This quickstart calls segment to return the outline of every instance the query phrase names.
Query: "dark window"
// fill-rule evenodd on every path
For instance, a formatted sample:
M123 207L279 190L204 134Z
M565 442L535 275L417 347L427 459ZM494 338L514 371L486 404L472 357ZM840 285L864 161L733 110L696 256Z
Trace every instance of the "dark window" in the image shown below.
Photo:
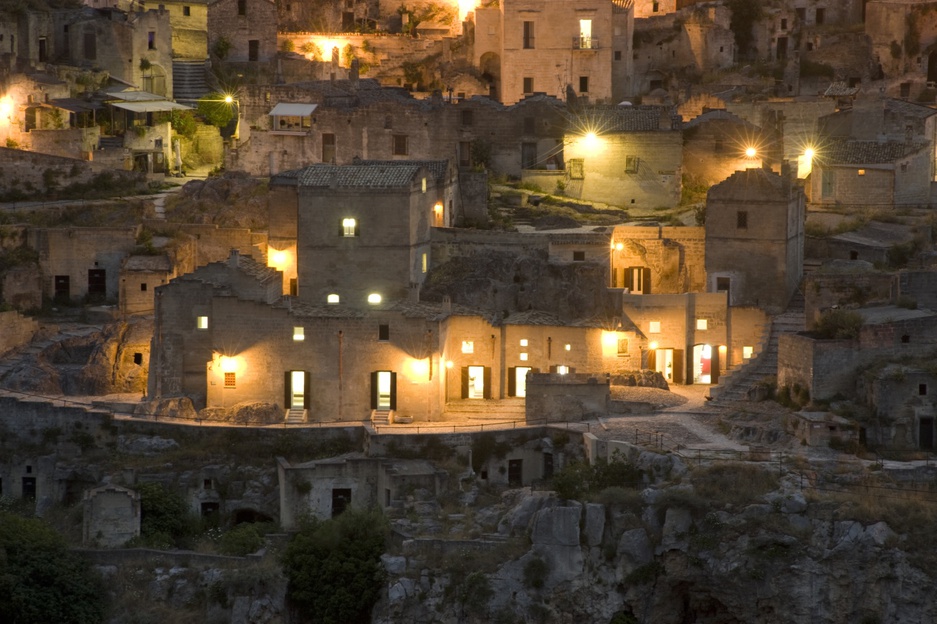
M334 163L336 160L336 139L334 134L328 133L322 133L322 163Z
M573 254L573 261L577 262L581 262L586 260L584 251L574 251Z
M473 110L463 110L461 113L461 126L473 126Z
M149 31L147 36L148 40L148 49L150 50L154 50L155 48L155 31Z
M904 82L900 84L900 98L907 98L910 96L911 82Z
M748 225L748 211L737 211L737 229L747 229Z
M408 156L408 135L393 135L393 155L398 156Z
M798 8L794 10L796 10L796 14L799 20L802 22L806 21L806 9L804 8Z
M389 324L379 324L379 334L378 341L389 341Z
M38 42L39 50L38 50L40 62L47 62L47 41L45 37L39 37Z
M639 158L636 156L626 156L625 161L625 173L633 174L639 172Z
M905 344L909 344L910 342L910 336L908 335L902 335L901 338L901 343Z
M534 89L534 82L532 77L523 77L523 90L524 94L532 94Z
M535 36L534 21L523 21L523 49L533 49L535 46Z
M786 31L787 29L787 19L781 19L781 25L780 27L782 31Z
M659 10L659 2L655 1L653 2L652 3L652 12L657 13Z
M331 516L334 518L344 512L351 502L351 489L341 488L334 488L332 491L332 509Z
M548 479L552 477L554 473L554 459L552 453L543 453L543 478Z
M581 76L579 79L579 93L588 93L589 89L589 76Z
M522 484L523 470L523 459L508 460L508 480L510 485L515 486L519 486Z
M248 61L259 61L259 40L248 40Z
M93 33L84 33L84 57L88 60L96 60L96 35Z
M821 8L816 8L816 19L815 21L817 25L823 25L825 18L825 9Z
M25 500L35 500L36 496L36 477L22 477L22 498Z
M211 519L217 522L217 519L220 514L220 504L216 502L202 502L200 505L201 517L207 519Z
M183 16L190 16L191 14L190 6L183 6Z
M213 483L212 479L204 479L203 482L203 489L208 490L214 489L213 488Z
M103 299L106 295L107 291L106 270L102 269L89 269L88 274L88 296L92 299Z
M246 0L238 0L237 7L239 16L246 16L246 12L247 4Z
M142 292L146 292L147 290L147 284L145 283L141 283L140 285L140 289Z
M142 365L143 361L143 358L142 353L137 352L133 354L133 361L135 365Z
M858 251L854 250L850 251L850 260L858 260L859 256Z
M726 292L730 290L730 286L731 278L725 277L716 277L716 288L717 292L726 291Z
M918 394L921 396L926 396L927 394L927 384L919 384L918 390Z
M622 60L622 53L620 50L616 50L615 52L614 50L614 61L618 61Z

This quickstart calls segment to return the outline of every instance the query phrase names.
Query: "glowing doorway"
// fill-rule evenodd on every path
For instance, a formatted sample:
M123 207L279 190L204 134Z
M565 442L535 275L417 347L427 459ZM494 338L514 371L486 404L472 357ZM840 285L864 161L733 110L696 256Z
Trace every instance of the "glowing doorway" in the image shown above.
M305 381L306 373L303 371L295 371L290 371L290 383L291 389L290 398L290 408L303 408L305 404Z

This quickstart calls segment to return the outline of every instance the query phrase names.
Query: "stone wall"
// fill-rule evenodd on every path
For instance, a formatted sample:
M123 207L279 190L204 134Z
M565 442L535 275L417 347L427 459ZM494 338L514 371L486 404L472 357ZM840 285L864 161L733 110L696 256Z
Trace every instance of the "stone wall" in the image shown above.
M5 353L22 345L29 343L39 330L39 324L36 319L22 316L19 312L15 311L0 312L0 327L2 327L2 331L0 331L0 355Z
M0 291L3 297L3 302L21 311L38 310L42 305L42 286L41 273L38 266L33 265L14 267L5 271L0 279Z
M855 305L891 303L895 287L895 277L889 273L868 272L856 273L851 272L823 273L818 271L812 273L805 278L804 288L806 329L813 329L821 314L833 307L845 307Z
M606 415L608 408L610 382L607 377L573 373L563 374L528 374L525 418L527 424L532 425L544 423L578 421Z
M914 300L919 307L937 311L937 271L909 271L901 271L898 275L898 296L907 296Z
M50 130L33 129L27 135L29 142L29 149L40 153L82 160L91 160L87 154L97 149L100 135L100 126L95 126L91 128L77 128Z
M641 285L645 294L674 294L688 292L703 292L707 289L705 269L705 231L703 227L615 226L611 243L611 258L612 288L631 288L632 292L639 290L634 278L625 274L629 269L648 269L650 282Z
M92 162L22 150L0 147L0 176L5 182L5 190L10 191L19 189L32 195L36 192L46 192L50 190L47 181L53 181L56 188L62 188L74 184L89 182L97 173L106 170L119 181L123 181L129 184L140 180L140 176L134 172L112 171L107 163Z
M273 60L277 51L277 13L276 4L271 0L247 0L244 13L239 15L240 0L219 0L208 5L207 23L208 33L208 50L213 51L218 41L223 38L230 44L230 48L224 60L231 62L267 62ZM257 56L251 57L253 49Z
M111 485L97 488L85 492L84 501L83 544L108 548L121 547L133 538L140 535L141 510L139 494L126 488Z

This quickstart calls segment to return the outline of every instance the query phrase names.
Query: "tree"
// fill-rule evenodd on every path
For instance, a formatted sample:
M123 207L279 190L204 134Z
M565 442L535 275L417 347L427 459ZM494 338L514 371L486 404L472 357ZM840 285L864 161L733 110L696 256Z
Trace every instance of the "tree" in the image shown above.
M219 128L223 128L227 127L234 117L234 111L235 103L230 103L225 101L225 94L216 92L207 95L199 99L197 105L197 109L198 115L205 119L206 122Z
M0 621L21 624L45 624L51 622L75 624L92 624L104 621L104 585L86 560L69 551L63 537L39 519L21 517L13 514L0 512L0 596Z
M137 488L141 497L141 541L155 547L169 547L176 544L182 539L191 535L194 531L193 527L194 523L184 498L176 492L168 490L158 483L142 483Z
M288 545L283 555L283 565L289 582L287 591L290 602L314 622L324 624L369 623L371 611L380 595L385 579L380 557L384 550L389 525L380 511L347 510L336 518L327 521L307 520Z

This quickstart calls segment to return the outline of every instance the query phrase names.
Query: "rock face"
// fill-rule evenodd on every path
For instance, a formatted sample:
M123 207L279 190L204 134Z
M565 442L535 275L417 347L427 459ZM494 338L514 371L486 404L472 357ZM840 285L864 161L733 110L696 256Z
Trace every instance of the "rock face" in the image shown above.
M221 176L211 177L205 180L194 180L184 185L179 195L166 202L166 220L177 222L211 224L223 227L235 227L257 229L266 229L268 212L267 187L265 182L250 177L242 172L229 172Z
M808 501L788 484L756 503L728 510L705 510L693 502L691 489L652 488L643 493L643 502L612 504L561 502L548 493L523 489L505 493L499 506L484 509L486 519L501 509L500 533L529 537L528 551L486 575L493 594L483 606L490 621L530 621L533 616L557 623L608 622L617 615L657 624L729 624L747 622L773 624L937 621L937 601L932 592L934 578L912 553L901 549L901 540L884 521L868 525L854 520L830 520L829 508ZM455 621L460 615L446 600L459 580L442 569L427 571L427 563L416 556L405 561L388 557L384 565L395 577L383 602L375 608L373 621L385 624L395 621ZM437 579L436 583L421 582L428 575Z

